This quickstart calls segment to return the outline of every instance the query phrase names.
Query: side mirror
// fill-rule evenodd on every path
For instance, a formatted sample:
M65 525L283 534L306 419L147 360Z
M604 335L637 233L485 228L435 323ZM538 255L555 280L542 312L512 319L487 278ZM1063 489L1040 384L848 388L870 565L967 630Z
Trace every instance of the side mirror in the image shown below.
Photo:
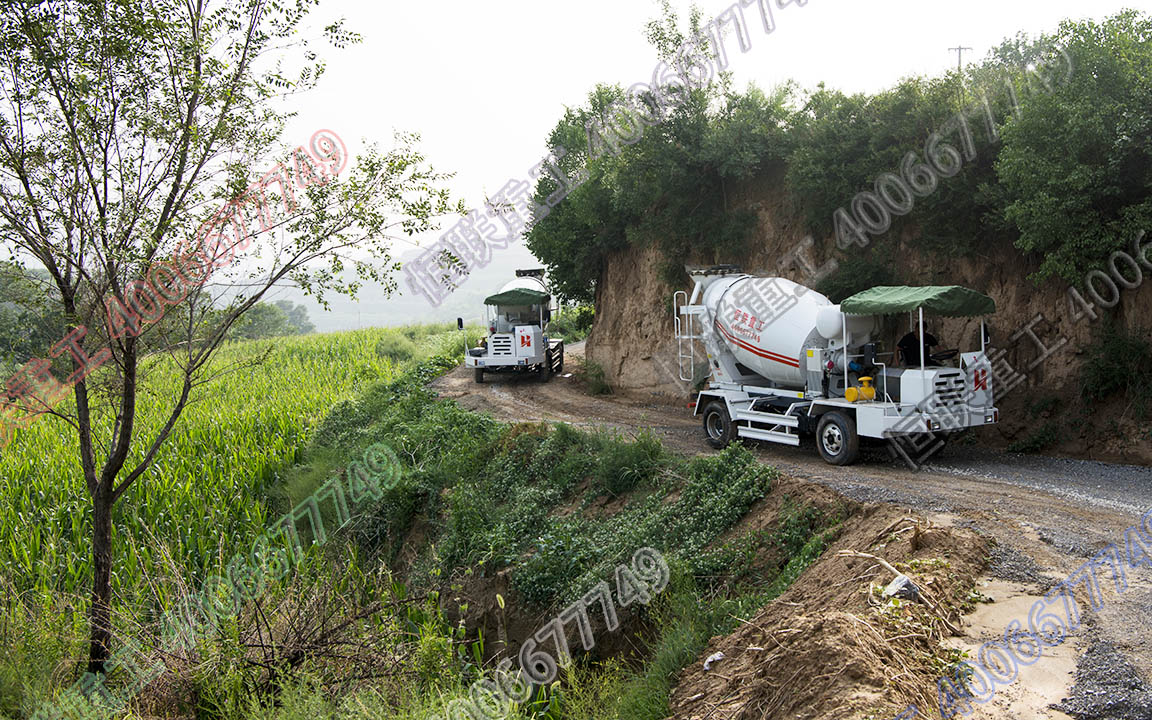
M457 325L459 330L463 330L464 328L464 323L462 318L458 316L457 321Z

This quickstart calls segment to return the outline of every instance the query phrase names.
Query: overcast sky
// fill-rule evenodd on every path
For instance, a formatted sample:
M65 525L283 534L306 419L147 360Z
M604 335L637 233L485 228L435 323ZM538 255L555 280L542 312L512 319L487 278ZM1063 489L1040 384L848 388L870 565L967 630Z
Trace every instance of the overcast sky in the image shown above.
M424 153L437 169L456 173L451 189L472 208L512 178L522 178L544 154L546 137L567 106L579 105L598 81L628 85L650 79L658 58L644 36L644 24L658 14L657 0L582 0L575 2L512 0L415 2L336 0L321 5L321 18L343 16L365 41L349 49L324 51L329 70L318 89L300 99L285 141L304 142L316 128L330 128L342 136L353 151L364 139L388 146L394 129L420 132ZM1030 36L1053 31L1063 18L1103 18L1129 6L1148 10L1148 1L996 0L812 0L780 9L770 0L777 28L766 35L755 3L748 0L752 48L742 55L731 38L729 56L738 89L753 81L765 89L792 78L806 88L821 83L850 92L880 90L909 75L939 75L957 63L954 46L968 46L965 63L984 57L992 46L1022 30ZM707 20L724 11L728 3L702 0L698 4ZM690 3L673 0L684 18Z

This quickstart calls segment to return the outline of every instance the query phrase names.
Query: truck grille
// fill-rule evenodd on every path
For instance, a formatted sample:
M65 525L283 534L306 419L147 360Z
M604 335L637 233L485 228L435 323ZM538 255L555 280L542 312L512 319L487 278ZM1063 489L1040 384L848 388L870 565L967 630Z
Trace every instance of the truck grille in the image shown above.
M513 355L513 335L492 335L489 340L489 344L491 351L491 355L495 356L500 355L509 356Z
M935 384L934 407L955 407L963 405L965 388L964 377L961 373L938 375Z

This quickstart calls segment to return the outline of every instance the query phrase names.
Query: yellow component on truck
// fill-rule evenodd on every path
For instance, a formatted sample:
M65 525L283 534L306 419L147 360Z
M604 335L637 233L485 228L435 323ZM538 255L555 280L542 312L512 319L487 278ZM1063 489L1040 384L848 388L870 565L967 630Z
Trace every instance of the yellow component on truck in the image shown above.
M876 392L875 388L871 386L872 377L860 377L859 380L862 384L862 387L850 386L845 389L845 398L848 402L867 401L871 401L875 400Z

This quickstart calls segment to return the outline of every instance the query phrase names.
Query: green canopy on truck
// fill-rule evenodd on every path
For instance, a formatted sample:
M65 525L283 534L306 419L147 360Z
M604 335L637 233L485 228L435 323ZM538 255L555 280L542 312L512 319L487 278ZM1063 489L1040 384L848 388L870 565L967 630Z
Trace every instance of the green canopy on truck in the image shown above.
M494 306L524 306L547 303L551 296L545 292L524 288L514 288L488 297L484 300L484 304Z
M926 312L947 316L976 316L993 314L996 308L993 299L982 293L958 285L917 287L903 286L879 286L856 294L842 301L841 312L851 315L882 315L902 313L923 307Z

